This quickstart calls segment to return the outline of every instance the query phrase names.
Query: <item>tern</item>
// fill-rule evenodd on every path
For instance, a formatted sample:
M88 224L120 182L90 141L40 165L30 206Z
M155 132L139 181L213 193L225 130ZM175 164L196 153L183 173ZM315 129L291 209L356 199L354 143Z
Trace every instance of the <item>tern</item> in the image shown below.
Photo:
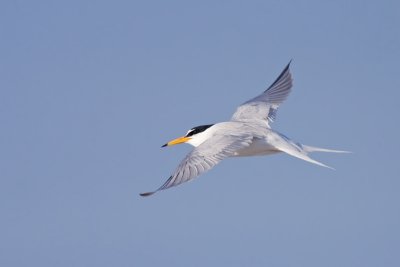
M161 187L154 191L139 194L142 196L149 196L157 192L183 183L189 181L212 168L222 160L229 157L238 157L268 155L283 152L314 164L333 169L326 165L313 159L307 155L311 152L321 152L350 153L347 151L342 151L322 148L304 145L294 141L282 134L272 129L270 125L275 119L278 107L286 100L291 91L293 80L290 71L290 61L281 73L271 85L261 94L245 102L237 108L230 121L198 126L191 129L184 136L174 139L161 147L177 145L175 144L187 143L195 147L183 160L174 172Z

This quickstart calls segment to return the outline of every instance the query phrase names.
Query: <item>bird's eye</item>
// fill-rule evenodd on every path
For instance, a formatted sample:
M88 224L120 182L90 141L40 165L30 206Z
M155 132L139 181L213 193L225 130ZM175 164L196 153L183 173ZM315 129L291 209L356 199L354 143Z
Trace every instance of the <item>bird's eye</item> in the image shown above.
M193 135L194 133L195 135L195 131L196 130L192 129L191 130L190 129L186 135L186 137L189 137Z

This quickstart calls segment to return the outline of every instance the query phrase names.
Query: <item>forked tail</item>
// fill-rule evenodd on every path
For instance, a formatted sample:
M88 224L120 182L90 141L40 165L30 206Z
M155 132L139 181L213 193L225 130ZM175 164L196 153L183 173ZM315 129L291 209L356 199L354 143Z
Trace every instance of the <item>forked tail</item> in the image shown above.
M293 156L309 162L315 164L332 169L335 169L313 159L308 156L308 153L315 152L321 152L344 153L351 153L347 151L334 150L303 145L295 142L290 139L282 134L275 132L271 132L270 143L279 150Z
M322 152L339 153L352 153L349 151L335 150L322 148L310 146L304 145L302 145L302 147L304 150L304 151L308 153L313 152Z

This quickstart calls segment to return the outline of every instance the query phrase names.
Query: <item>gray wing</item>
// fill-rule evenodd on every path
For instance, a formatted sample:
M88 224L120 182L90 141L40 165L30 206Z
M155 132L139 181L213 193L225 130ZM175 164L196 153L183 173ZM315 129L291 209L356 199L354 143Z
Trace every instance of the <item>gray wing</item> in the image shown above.
M292 85L292 77L289 69L291 61L290 61L278 77L272 84L269 88L264 91L263 93L239 106L230 120L237 121L262 120L266 121L268 125L275 120L277 110L280 104L287 98L291 91Z
M194 149L185 157L176 170L162 186L155 191L139 194L142 196L148 196L153 194L158 191L172 187L188 181L211 169L222 160L227 157L234 155L235 152L240 149L250 145L253 137L251 135L245 136L223 135L217 135L209 139Z

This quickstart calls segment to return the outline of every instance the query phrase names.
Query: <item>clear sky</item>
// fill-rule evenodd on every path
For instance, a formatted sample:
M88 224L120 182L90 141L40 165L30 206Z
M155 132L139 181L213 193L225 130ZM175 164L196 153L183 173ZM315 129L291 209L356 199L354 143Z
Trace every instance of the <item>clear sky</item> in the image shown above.
M46 1L6 1L0 3L0 266L215 266L400 266L400 209L399 114L400 6L399 1ZM284 155L229 159L194 181L143 199L138 193L155 189L165 181L191 147L184 145L161 149L162 144L185 133L194 126L228 120L237 105L260 93L273 81L291 58L294 81L293 92L280 109L273 128L298 141L314 146L350 150L354 154L314 154L315 159L337 168L333 171Z

